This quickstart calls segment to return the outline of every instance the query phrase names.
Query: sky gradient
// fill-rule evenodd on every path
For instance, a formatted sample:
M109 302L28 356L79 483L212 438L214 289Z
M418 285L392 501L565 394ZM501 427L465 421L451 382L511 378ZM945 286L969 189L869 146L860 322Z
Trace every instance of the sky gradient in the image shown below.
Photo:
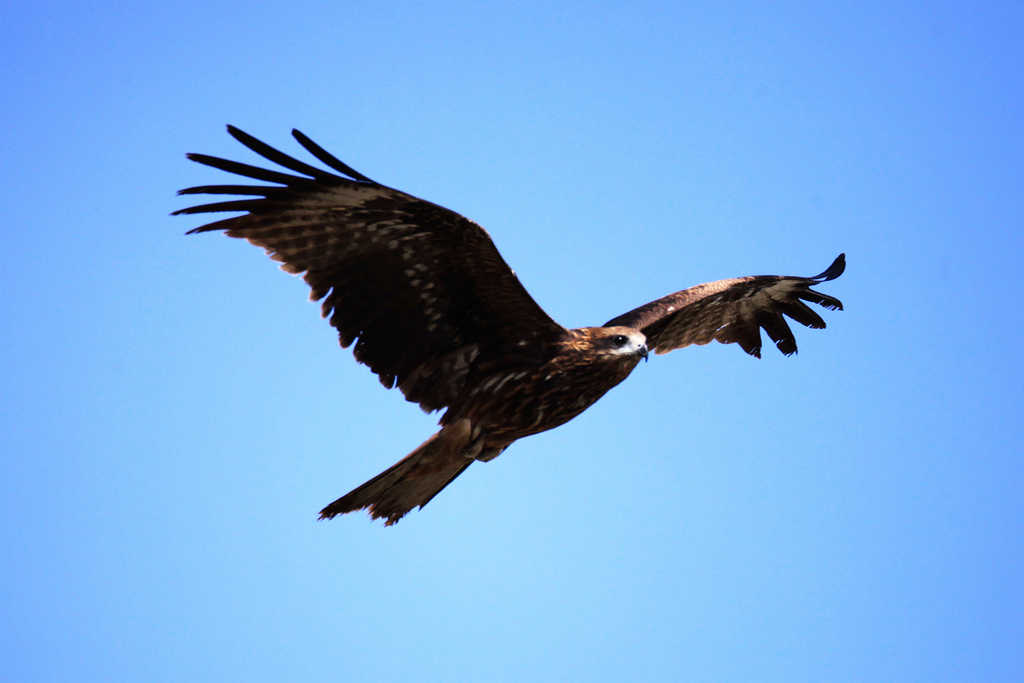
M1019 3L464 3L299 3L8 3L0 21L0 102L4 257L0 325L0 667L8 680L681 681L1018 681L1024 679L1024 366L1020 281L1024 242L1024 7ZM175 191L230 178L185 160L186 151L259 162L225 133L228 122L309 162L288 131L297 127L359 172L481 222L534 298L564 326L596 325L659 296L700 282L749 274L813 275L845 251L847 274L820 288L845 302L821 331L795 327L800 354L786 359L769 346L759 361L732 345L689 348L653 358L586 413L562 428L518 442L494 462L475 465L426 507L388 529L360 513L318 523L318 509L398 460L433 432L437 416L424 415L341 350L302 282L279 271L259 249L215 234L184 237L201 219L168 215L190 203Z

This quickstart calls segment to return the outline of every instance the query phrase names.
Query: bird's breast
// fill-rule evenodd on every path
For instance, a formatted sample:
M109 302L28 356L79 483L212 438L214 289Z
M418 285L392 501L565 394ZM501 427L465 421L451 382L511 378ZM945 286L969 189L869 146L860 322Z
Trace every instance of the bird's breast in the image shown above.
M557 358L532 368L522 368L497 373L481 378L466 389L456 411L444 417L446 423L464 417L483 427L491 436L512 440L551 429L571 420L592 405L608 391L627 377L637 363L571 363Z

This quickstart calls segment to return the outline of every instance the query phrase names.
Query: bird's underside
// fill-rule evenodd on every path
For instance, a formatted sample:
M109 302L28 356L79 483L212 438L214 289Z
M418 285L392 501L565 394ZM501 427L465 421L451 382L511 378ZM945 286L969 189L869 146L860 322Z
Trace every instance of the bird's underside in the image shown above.
M179 192L245 197L182 209L174 214L243 212L189 232L221 231L264 248L288 272L302 275L345 348L353 344L356 360L369 366L387 388L397 386L406 398L427 411L443 410L440 430L397 464L321 510L321 519L365 508L390 526L414 507L422 507L475 460L490 461L518 439L559 426L579 414L625 378L650 350L660 354L692 344L737 343L746 353L760 357L762 328L784 355L796 353L796 341L785 317L812 328L825 328L825 322L806 302L841 311L841 301L810 287L840 277L846 265L842 254L822 273L813 277L751 276L703 284L671 294L619 316L600 327L567 329L552 320L531 298L480 226L449 210L379 184L348 167L296 130L292 133L302 146L334 173L295 159L230 126L229 134L258 154L292 172L286 173L199 154L187 155L196 162L269 184L198 186Z

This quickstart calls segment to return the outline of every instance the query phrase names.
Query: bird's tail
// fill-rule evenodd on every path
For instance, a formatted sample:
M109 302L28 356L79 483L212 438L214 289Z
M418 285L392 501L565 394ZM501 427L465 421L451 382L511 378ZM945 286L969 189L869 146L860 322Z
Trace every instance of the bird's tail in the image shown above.
M458 423L442 429L393 466L324 508L320 514L320 519L330 519L337 515L367 508L372 518L386 518L385 526L390 526L415 507L423 507L438 493L465 470L474 460L462 453L468 443L468 430Z

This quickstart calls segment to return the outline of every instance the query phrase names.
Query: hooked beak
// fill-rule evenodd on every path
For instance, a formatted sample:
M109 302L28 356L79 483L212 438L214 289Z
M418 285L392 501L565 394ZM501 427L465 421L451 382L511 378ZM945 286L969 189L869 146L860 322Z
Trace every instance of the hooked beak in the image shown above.
M645 343L638 351L638 355L642 357L646 363L648 360L648 356L649 352L648 348Z

